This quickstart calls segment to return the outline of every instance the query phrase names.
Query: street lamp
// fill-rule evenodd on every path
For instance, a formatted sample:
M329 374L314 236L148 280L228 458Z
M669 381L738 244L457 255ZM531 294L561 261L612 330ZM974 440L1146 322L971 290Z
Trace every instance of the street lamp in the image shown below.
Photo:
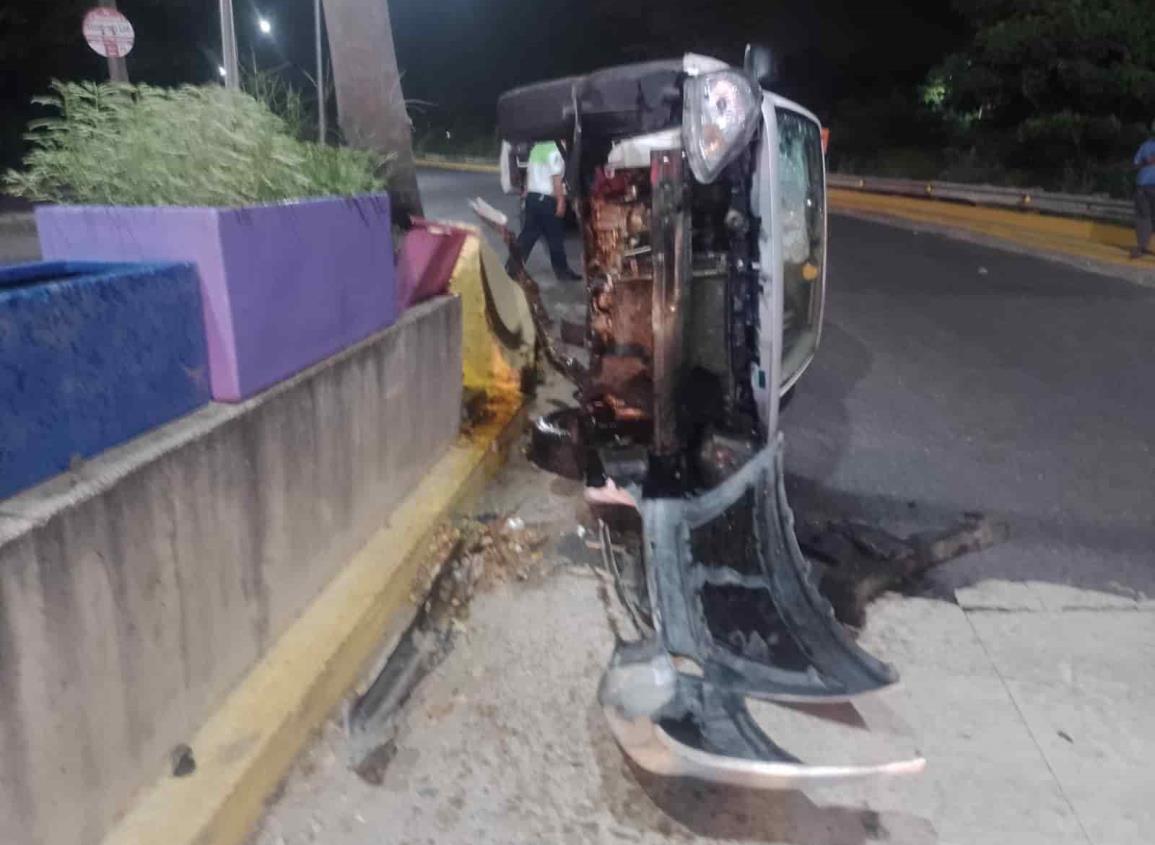
M272 30L272 24L270 20L262 16L257 19L258 30L265 36L271 36Z
M226 67L223 65L218 65L218 72L221 78L227 78L228 74Z

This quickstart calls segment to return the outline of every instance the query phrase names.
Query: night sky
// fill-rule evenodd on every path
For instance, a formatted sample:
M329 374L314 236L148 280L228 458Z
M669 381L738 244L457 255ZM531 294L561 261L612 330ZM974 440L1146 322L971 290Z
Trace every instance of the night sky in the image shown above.
M943 55L967 39L965 29L951 11L950 0L567 0L392 0L391 7L405 94L412 102L419 130L448 129L475 136L491 131L495 100L501 91L519 84L618 63L699 51L737 62L747 41L762 41L777 50L783 72L779 89L827 117L839 100L884 96L896 87L910 90ZM26 99L43 90L52 76L102 78L103 66L79 36L80 17L93 0L6 0L0 11L0 88L9 121L27 119ZM213 81L219 61L217 0L120 0L119 6L135 24L138 41L128 66L134 81L168 84ZM302 71L312 71L312 0L235 0L242 61L280 70L304 89L310 85ZM258 10L273 20L275 40L260 39L254 26Z
M919 83L934 63L967 37L948 0L615 0L441 0L394 0L391 6L406 96L433 103L426 118L483 125L492 119L492 104L500 91L521 83L628 61L675 56L690 49L739 63L746 42L758 40L775 48L784 72L780 89L823 114L840 99Z

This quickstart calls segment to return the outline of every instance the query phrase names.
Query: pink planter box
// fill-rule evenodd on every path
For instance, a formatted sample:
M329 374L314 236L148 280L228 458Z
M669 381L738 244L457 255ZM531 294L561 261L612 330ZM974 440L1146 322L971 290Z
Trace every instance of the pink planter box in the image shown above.
M397 297L399 313L413 305L447 292L451 277L462 248L469 233L463 229L414 218L411 229L404 236L398 261Z
M35 212L42 252L46 260L192 261L199 270L213 399L238 402L392 324L397 314L389 197L383 194L348 199L336 198L237 208L102 206L40 206Z

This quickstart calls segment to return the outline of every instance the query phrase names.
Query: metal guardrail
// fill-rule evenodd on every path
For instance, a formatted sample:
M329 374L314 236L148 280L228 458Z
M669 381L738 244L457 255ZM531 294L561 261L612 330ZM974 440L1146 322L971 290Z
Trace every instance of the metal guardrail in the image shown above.
M1134 219L1134 206L1130 201L1113 199L1105 196L1066 194L1035 189L876 177L828 173L827 187L870 193L939 200L976 206L1031 211L1070 218L1103 221L1131 225ZM497 170L496 164L488 160L426 154L417 157L419 165L436 166L462 165Z
M830 173L827 180L828 187L872 193L941 200L978 206L1014 209L1022 211L1033 211L1060 216L1131 224L1134 218L1133 204L1103 196L1092 196L1056 193L1032 189L974 185L933 181L929 182L899 179L857 176Z

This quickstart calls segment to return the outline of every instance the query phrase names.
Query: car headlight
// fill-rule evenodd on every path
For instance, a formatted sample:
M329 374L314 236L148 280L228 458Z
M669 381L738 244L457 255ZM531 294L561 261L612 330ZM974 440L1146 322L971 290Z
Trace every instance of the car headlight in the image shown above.
M711 183L751 140L758 126L761 110L761 92L759 87L743 73L735 70L724 70L687 78L684 87L683 142L693 174L700 183Z

